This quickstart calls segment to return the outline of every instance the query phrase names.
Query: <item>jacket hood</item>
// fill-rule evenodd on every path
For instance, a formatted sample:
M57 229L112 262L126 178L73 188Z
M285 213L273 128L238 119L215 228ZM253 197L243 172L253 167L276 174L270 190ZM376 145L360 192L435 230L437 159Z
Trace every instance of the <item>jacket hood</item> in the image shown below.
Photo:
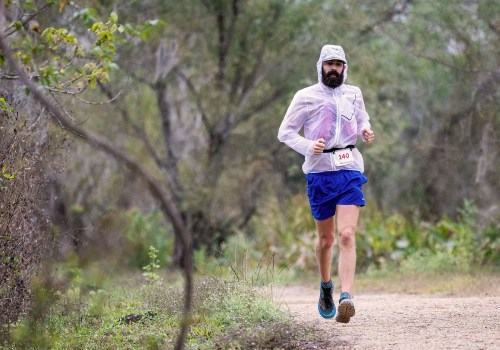
M317 64L318 82L324 85L322 82L322 63L325 61L336 59L344 62L344 74L343 83L345 83L347 76L348 65L347 62L344 51L342 47L337 45L324 45L321 50L319 58Z

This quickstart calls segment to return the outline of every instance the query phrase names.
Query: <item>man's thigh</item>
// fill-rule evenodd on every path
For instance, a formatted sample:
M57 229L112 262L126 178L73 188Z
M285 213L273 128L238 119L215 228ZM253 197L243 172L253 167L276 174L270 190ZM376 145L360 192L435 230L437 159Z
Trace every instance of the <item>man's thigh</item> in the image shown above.
M319 238L323 238L321 239L333 237L335 232L335 225L334 216L333 216L323 220L315 220L315 222Z
M336 213L336 218L337 228L339 232L343 232L347 228L351 227L354 231L356 230L359 214L360 207L356 205L337 205L336 209L337 215Z

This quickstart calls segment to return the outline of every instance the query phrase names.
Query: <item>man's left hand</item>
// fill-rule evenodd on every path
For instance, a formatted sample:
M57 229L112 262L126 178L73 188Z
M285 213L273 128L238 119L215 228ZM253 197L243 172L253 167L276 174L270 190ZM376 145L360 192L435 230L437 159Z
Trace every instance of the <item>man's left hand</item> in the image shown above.
M363 129L362 132L363 138L365 143L366 142L368 144L372 142L373 141L375 137L374 132L370 129Z

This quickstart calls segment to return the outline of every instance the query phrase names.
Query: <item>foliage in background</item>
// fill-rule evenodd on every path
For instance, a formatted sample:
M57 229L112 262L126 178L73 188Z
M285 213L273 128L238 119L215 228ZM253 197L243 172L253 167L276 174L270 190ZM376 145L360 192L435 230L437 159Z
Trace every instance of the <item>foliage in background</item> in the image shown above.
M150 1L147 9L139 10L140 4L84 2L76 17L91 14L94 21L102 14L114 10L124 22L126 41L116 40L118 70L114 71L112 82L88 95L93 98L112 97L126 86L133 86L124 97L102 106L75 105L77 119L96 129L105 130L120 144L142 159L170 185L177 194L176 202L195 233L197 249L209 255L215 254L232 235L242 232L250 239L258 230L254 224L264 220L261 206L278 213L303 190L302 157L277 142L275 134L294 91L316 81L315 65L320 46L328 41L344 45L350 62L348 83L361 86L377 138L373 145L360 145L370 182L366 190L382 213L389 213L384 220L438 222L443 216L455 221L464 197L474 200L485 223L496 223L499 214L493 193L498 193L496 131L500 121L493 102L498 97L496 23L486 8L498 8L494 2L472 3L456 0L449 7L445 2L393 1L372 3L347 1L303 2L235 1L208 2L192 0L169 3ZM97 189L95 172L118 172L112 166L96 157L85 161L88 171L70 172L60 179L66 183L77 182L98 192L90 198L77 190L69 196L89 200L81 205L89 209L82 215L89 222L99 222L104 208L149 208L150 198L132 196L129 188L140 189L137 179L123 177L121 186ZM306 230L300 230L305 251L313 245L314 235ZM178 244L174 243L170 263L178 265L180 257ZM298 243L287 254L302 254ZM266 204L276 198L279 204L271 209ZM476 62L475 66L464 70L464 62ZM133 22L145 24L130 29ZM109 192L119 194L112 200ZM299 266L309 263L300 259ZM76 199L69 198L67 206Z
M145 213L138 210L133 210L125 214L125 219L122 221L123 225L123 229L122 233L124 236L122 247L123 252L128 257L124 260L129 267L142 268L151 262L151 249L155 250L157 265L165 266L169 266L171 262L171 256L173 245L173 234L169 229L165 222L163 217L160 212L155 210L149 213Z
M381 210L373 202L361 209L360 221L357 234L357 251L358 271L363 272L398 268L404 271L438 272L439 270L468 272L479 266L500 265L500 227L496 224L485 225L481 219L481 215L475 203L465 200L456 220L445 216L435 222L421 221L418 216L409 219L398 213L388 213ZM200 249L194 254L197 273L207 275L231 276L249 285L255 285L256 280L268 285L275 281L282 282L316 272L315 244L317 237L314 224L305 195L297 195L287 205L279 205L276 198L270 200L260 216L255 218L252 223L253 232L251 236L242 231L228 239L217 251L210 253L205 249ZM156 257L159 266L168 267L173 241L172 235L164 228L162 218L156 212L146 213L131 211L125 215L128 219L122 222L126 238L121 247L126 254L121 259L130 267L141 268L151 263L148 251L150 245L159 250ZM333 273L336 273L337 254L334 254Z
M455 220L462 197L474 199L486 221L493 222L498 215L491 193L496 193L494 131L498 122L492 102L498 93L497 74L489 75L496 67L495 24L484 4L453 0L456 6L420 1L394 1L367 5L363 2L235 2L223 1L215 3L193 0L180 3L151 2L145 11L138 11L138 6L90 1L65 6L58 23L71 27L72 31L45 29L44 40L25 39L31 45L46 45L54 52L83 45L96 61L111 68L107 74L96 74L105 81L112 73L112 82L87 93L86 98L112 98L126 86L135 86L127 94L108 105L82 105L73 100L64 101L75 110L75 118L93 128L105 130L117 142L145 161L157 174L167 174L165 180L177 194L174 199L197 236L196 244L209 255L220 249L225 240L235 233L255 234L254 219L261 220L259 207L276 197L282 202L289 202L302 190L301 157L276 142L276 131L294 91L316 81L315 62L320 46L326 42L335 42L345 47L350 63L348 82L361 87L378 137L376 144L362 148L370 181L368 189L381 209L391 212L396 208L407 220L420 215L423 220L434 222L446 215ZM111 185L91 198L75 190L64 205L70 207L75 203L86 209L81 216L86 223L101 222L104 207L121 209L141 206L128 190L131 185L140 188L135 179L123 177L121 189ZM82 188L96 189L95 172L117 172L114 166L95 158L84 161L89 166L60 178L67 184L78 182ZM53 77L76 79L69 67L61 73L62 63L42 61L55 67ZM475 61L478 68L459 75L464 62ZM173 245L171 263L179 264L178 244ZM465 139L471 154L461 155ZM110 200L109 192L118 193L119 202ZM116 53L116 66L106 63ZM113 10L106 23L99 18ZM91 233L102 228L84 226ZM303 237L310 247L312 238ZM113 181L109 175L101 181ZM297 254L297 247L288 254ZM456 191L445 190L452 185ZM475 183L469 186L471 176Z
M445 216L434 223L421 221L418 217L407 219L396 213L391 215L383 215L373 210L369 210L366 216L362 221L361 235L358 246L358 256L362 257L361 264L362 268L396 265L404 269L429 270L429 271L450 270L467 272L478 266L489 265L498 265L500 258L499 250L500 244L500 226L496 223L485 226L482 221L482 217L476 206L472 202L465 200L459 216L455 220Z
M444 217L433 223L420 221L418 217L411 219L397 213L386 213L377 208L373 202L361 210L361 217L357 234L357 256L359 273L399 269L404 272L436 272L443 271L468 273L482 266L498 266L500 262L500 227L496 224L484 226L477 208L471 201L465 201L457 220ZM270 200L268 209L262 208L264 214L253 220L254 233L251 237L242 232L231 237L215 252L209 254L205 248L195 252L195 263L198 274L231 277L248 286L269 285L284 283L316 273L317 268L315 253L316 233L306 196L295 196L290 203L277 211L277 202ZM159 266L168 268L173 241L172 237L164 228L162 219L156 212L146 213L132 211L124 215L127 220L122 221L126 239L122 243L123 255L118 258L127 266L139 269L149 266L152 272ZM336 274L338 254L334 254L332 273ZM153 279L159 272L153 272Z
M420 221L418 217L410 219L397 213L384 213L373 204L361 209L361 217L356 238L357 258L357 271L368 272L379 270L398 269L402 271L430 272L449 271L468 273L482 266L498 266L500 262L500 226L496 224L484 225L477 208L471 201L465 201L458 218L452 219L446 216L433 223ZM275 203L269 201L269 210L254 222L256 229L253 238L238 234L226 243L217 258L204 257L197 260L199 268L218 273L222 272L237 273L232 266L247 266L255 272L259 266L269 264L270 259L263 256L272 256L272 263L286 280L302 277L317 271L315 252L316 233L306 196L297 196L288 206L279 211L273 211ZM332 273L337 274L337 254L334 254Z

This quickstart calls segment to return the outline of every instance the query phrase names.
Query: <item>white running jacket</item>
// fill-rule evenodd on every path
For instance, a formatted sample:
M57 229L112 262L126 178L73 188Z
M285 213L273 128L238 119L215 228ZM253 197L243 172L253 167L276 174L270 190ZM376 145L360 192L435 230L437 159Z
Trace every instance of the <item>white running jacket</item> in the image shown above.
M330 88L322 83L322 62L333 59L339 59L338 51L340 47L342 60L346 62L344 70L344 83L347 76L347 62L341 47L332 45L325 45L321 51L320 57L317 63L318 83L298 91L293 98L278 132L278 139L306 157L302 169L305 174L329 171L350 170L364 171L364 163L360 152L355 147L352 151L354 159L352 163L340 166L336 166L333 159L334 153L325 153L318 155L314 155L313 148L314 141L321 138L325 139L325 149L336 148L343 148L347 146L356 144L358 136L362 136L362 130L370 127L369 116L366 112L361 90L355 86L343 84L336 88ZM304 137L298 132L303 128Z

